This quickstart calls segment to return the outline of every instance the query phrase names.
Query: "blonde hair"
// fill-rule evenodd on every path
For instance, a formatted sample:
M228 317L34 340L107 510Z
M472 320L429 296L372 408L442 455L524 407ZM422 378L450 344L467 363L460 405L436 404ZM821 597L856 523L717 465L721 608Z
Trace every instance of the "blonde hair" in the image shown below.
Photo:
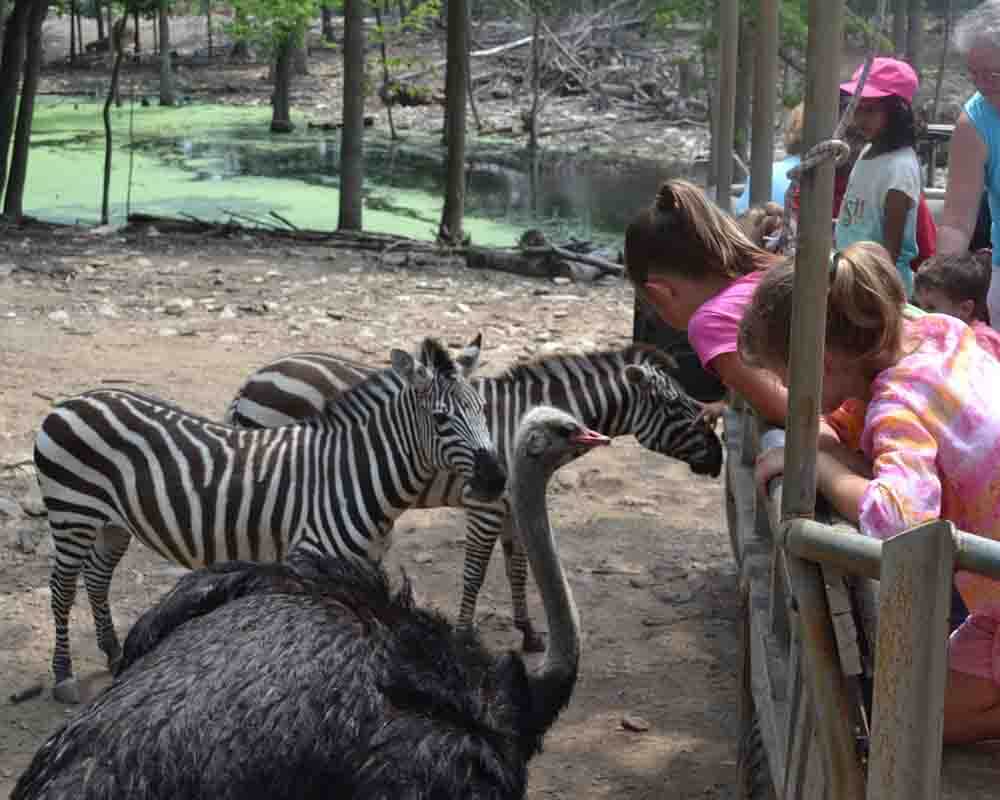
M752 242L731 216L722 211L706 197L700 188L685 180L671 180L662 184L652 205L638 214L626 229L624 254L626 277L639 288L650 276L668 274L697 280L710 277L738 278L751 272L771 266L776 260L775 256Z
M856 359L863 364L900 351L906 294L902 280L886 250L875 242L859 242L831 255L825 341L827 348ZM786 263L769 270L762 278L741 321L738 342L739 356L749 365L770 368L785 366L789 363L794 275L794 265Z
M785 150L788 155L794 155L801 154L803 147L804 103L800 103L788 112L783 132L783 139Z

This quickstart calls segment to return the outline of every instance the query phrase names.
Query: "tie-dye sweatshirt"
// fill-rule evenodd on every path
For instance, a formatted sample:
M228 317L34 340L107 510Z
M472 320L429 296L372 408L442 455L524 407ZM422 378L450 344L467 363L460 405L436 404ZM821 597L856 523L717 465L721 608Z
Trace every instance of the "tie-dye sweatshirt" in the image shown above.
M977 345L974 331L956 318L931 313L919 319L904 322L903 356L895 365L878 374L873 383L860 445L873 464L873 478L861 500L859 525L863 533L885 540L919 523L941 517L966 531L1000 541L1000 363ZM1000 600L1000 583L984 577L960 572L955 581L971 612Z

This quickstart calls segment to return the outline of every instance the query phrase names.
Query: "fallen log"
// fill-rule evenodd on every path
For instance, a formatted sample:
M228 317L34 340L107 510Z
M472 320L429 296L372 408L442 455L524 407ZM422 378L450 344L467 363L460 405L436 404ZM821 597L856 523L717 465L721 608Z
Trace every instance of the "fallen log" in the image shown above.
M611 274L617 276L624 276L624 266L607 260L599 256L571 251L554 245L523 248L521 252L530 256L552 254L563 260L579 262L597 268L603 274Z
M465 252L466 266L470 269L482 270L489 269L538 278L569 277L571 273L569 266L554 256L550 248L536 248L546 252L535 254L527 254L519 249L509 248L499 249L468 247Z

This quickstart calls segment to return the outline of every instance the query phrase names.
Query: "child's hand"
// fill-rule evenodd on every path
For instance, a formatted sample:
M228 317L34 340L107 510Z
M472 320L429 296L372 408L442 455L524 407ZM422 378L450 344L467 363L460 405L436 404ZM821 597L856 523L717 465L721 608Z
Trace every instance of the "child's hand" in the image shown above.
M693 424L703 424L710 429L714 429L718 420L726 409L726 401L719 401L703 404L701 411L695 419Z
M762 493L767 494L768 485L773 478L783 474L785 453L784 447L774 447L758 455L755 467L755 478L758 488Z

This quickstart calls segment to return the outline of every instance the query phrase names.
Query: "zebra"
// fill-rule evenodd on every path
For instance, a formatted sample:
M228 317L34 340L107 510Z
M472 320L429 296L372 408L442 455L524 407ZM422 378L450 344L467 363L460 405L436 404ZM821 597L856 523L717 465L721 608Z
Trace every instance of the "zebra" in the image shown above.
M701 406L685 394L671 374L677 365L668 354L638 343L621 349L577 355L556 355L513 366L496 378L477 377L471 381L485 400L487 421L505 465L509 463L513 437L522 413L541 403L568 411L589 427L609 436L634 434L643 447L685 461L696 474L719 475L722 463L722 445L713 431L695 421ZM464 506L467 517L462 593L458 621L459 629L470 629L474 623L477 600L497 537L501 536L516 628L522 632L524 651L543 651L545 640L534 631L526 606L526 557L512 531L507 497L488 503L470 498L461 477L443 472L434 477L413 507ZM313 352L289 355L266 365L249 377L228 406L224 419L235 426L253 428L281 425L317 413L323 398L346 390L372 372L371 367L333 355Z
M275 561L296 547L349 559L380 559L390 544L394 519L420 496L431 479L440 474L459 473L479 501L492 501L503 493L507 477L486 424L483 399L466 378L478 363L479 341L454 360L437 340L425 339L416 359L404 350L392 350L390 368L372 372L347 392L321 399L317 413L284 427L258 430L239 429L202 418L160 400L123 389L97 389L62 401L45 417L36 438L34 458L53 536L55 559L50 581L55 643L52 663L56 699L78 703L68 637L68 619L81 569L93 613L98 643L113 670L121 652L107 600L112 573L134 536L169 560L191 569L224 560Z

